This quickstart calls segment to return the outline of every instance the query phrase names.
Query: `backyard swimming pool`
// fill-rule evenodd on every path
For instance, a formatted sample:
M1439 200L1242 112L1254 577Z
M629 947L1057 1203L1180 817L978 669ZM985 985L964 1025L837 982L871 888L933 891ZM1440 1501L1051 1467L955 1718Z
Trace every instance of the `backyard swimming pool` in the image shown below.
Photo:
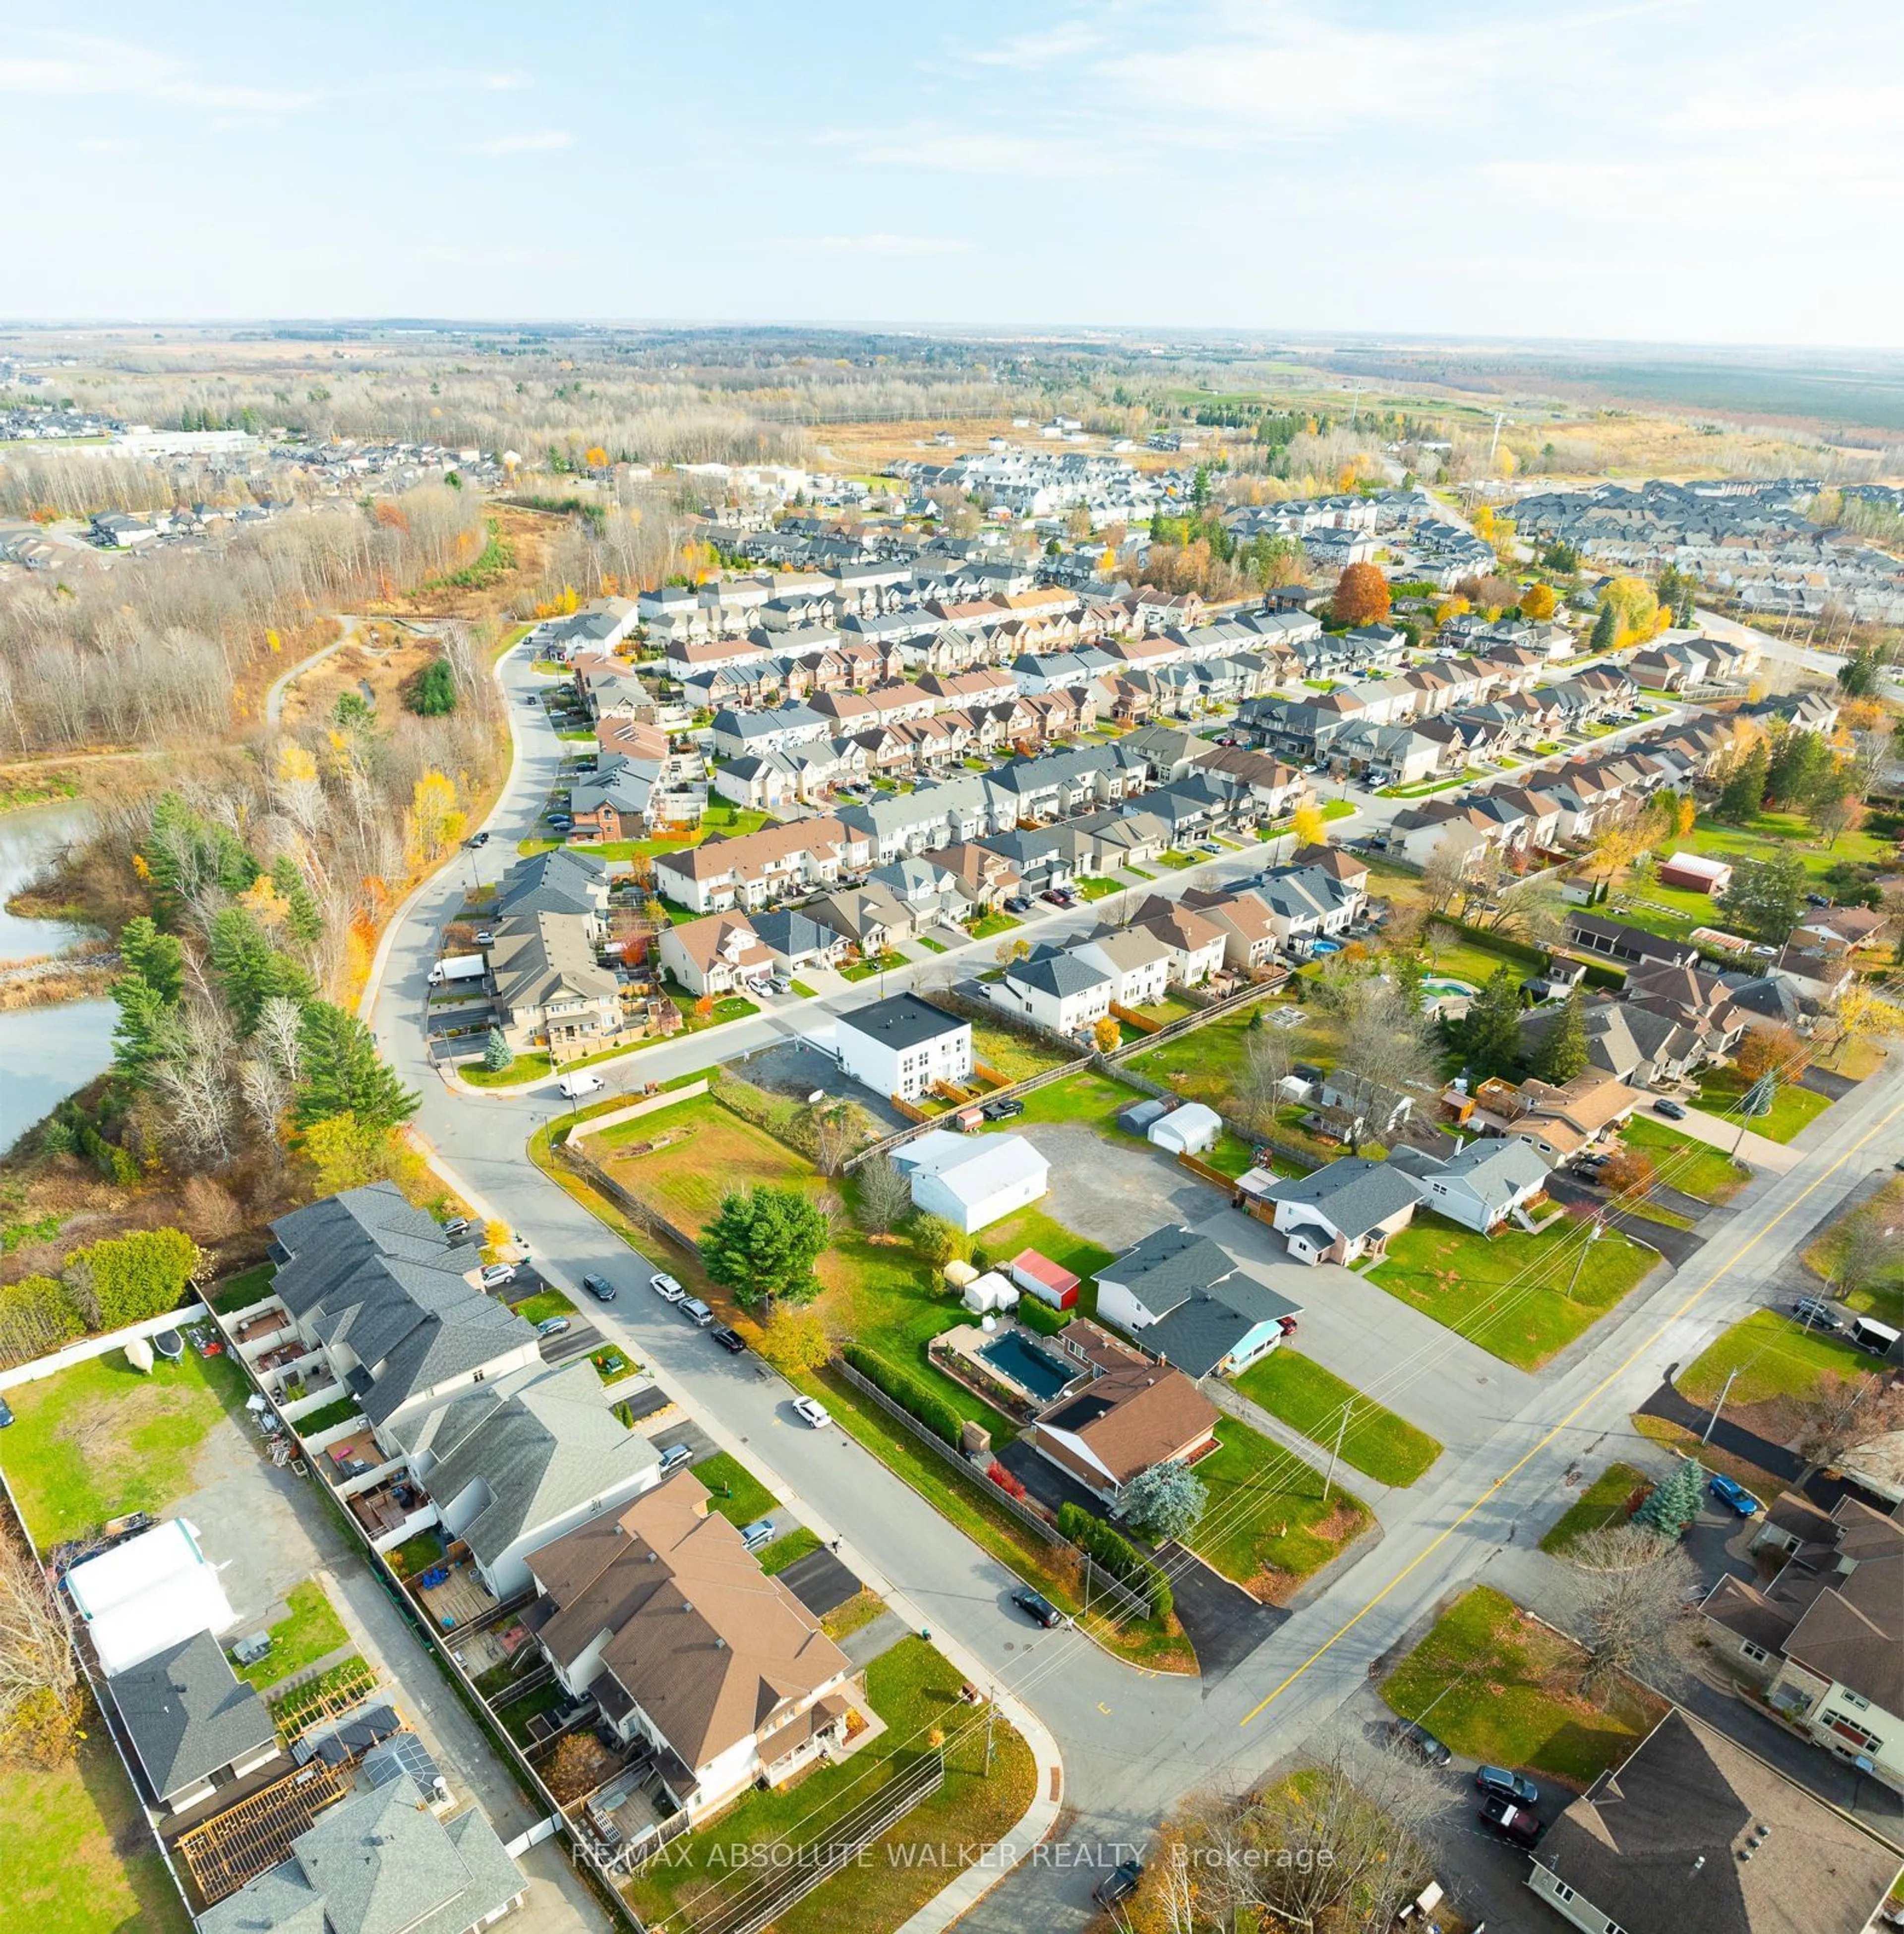
M1041 1405L1056 1397L1073 1381L1077 1373L1063 1366L1051 1356L1029 1343L1017 1331L1007 1331L982 1345L978 1353L1009 1381L1025 1390Z
M1342 950L1342 943L1330 939L1324 938L1315 941L1312 944L1311 952L1316 955L1332 954Z
M1474 986L1458 980L1438 977L1425 977L1421 984L1424 993L1440 996L1451 996L1473 998L1478 991Z

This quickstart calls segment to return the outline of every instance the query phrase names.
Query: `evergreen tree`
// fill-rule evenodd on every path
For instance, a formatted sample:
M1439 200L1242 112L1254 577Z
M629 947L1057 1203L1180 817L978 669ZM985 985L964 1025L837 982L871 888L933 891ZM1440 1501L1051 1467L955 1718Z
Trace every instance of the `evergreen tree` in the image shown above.
M272 865L271 876L274 889L288 905L285 923L286 931L303 946L313 946L323 936L324 921L321 909L303 872L294 860L288 854L280 856Z
M1819 734L1789 728L1780 736L1767 763L1766 795L1776 806L1803 812L1830 790L1836 777L1836 760Z
M300 965L272 946L269 938L255 917L243 908L227 907L215 916L209 934L209 957L227 1008L240 1035L249 1036L255 1029L267 1001L285 996L302 1003L314 992L312 981Z
M293 1108L293 1119L300 1128L348 1112L364 1126L389 1130L415 1113L420 1096L402 1086L394 1072L381 1059L369 1030L354 1016L326 1002L312 1000L306 1007L300 1034L304 1080Z
M1618 626L1616 618L1610 604L1602 604L1589 637L1589 649L1595 652L1611 650L1617 635Z
M826 1219L815 1200L798 1189L756 1185L746 1192L731 1191L724 1197L716 1216L707 1225L700 1242L701 1254L710 1279L732 1291L744 1308L774 1301L809 1301L820 1287L812 1270L828 1235Z
M1775 947L1784 944L1802 916L1809 881L1803 860L1796 851L1779 851L1767 860L1738 860L1719 903L1728 920L1755 938Z
M173 1014L182 990L183 948L178 939L160 932L150 918L141 915L127 923L119 939L123 968L112 984L110 993L120 1011L114 1032L114 1064L134 1086L143 1086L152 1066L169 1050Z
M1748 819L1759 812L1765 797L1770 755L1762 743L1755 746L1725 781L1715 809L1717 816L1739 823Z
M487 1035L484 1052L484 1066L490 1072L500 1072L508 1069L512 1064L515 1056L500 1027L491 1026Z
M1677 1541L1698 1517L1704 1502L1705 1472L1695 1459L1682 1458L1671 1474L1658 1484L1634 1514L1633 1522L1651 1529L1662 1538Z
M1463 1029L1462 1047L1472 1070L1480 1077L1511 1074L1520 1062L1521 1044L1520 1022L1523 1010L1518 975L1514 969L1504 965L1490 977L1472 1004Z
M1582 990L1577 987L1570 992L1559 1014L1548 1024L1541 1039L1534 1059L1533 1071L1541 1079L1558 1085L1567 1082L1587 1067L1589 1048L1584 1022L1584 1003Z
M456 695L453 676L446 660L439 658L431 661L416 679L408 695L409 709L420 716L441 716L455 710Z

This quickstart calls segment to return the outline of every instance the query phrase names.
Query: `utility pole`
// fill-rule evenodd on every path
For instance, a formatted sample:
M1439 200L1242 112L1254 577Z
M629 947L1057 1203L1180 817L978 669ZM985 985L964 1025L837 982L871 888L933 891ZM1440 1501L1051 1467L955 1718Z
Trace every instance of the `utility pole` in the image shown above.
M1325 1480L1323 1502L1326 1505L1329 1499L1334 1473L1339 1456L1348 1418L1349 1406L1345 1402L1343 1406Z
M987 1714L985 1776L989 1777L993 1765L994 1722L996 1711L996 1691L995 1688L990 1688Z
M1501 430L1504 420L1504 413L1497 411L1495 415L1490 447L1488 459L1490 469L1496 456Z
M1729 1372L1719 1397L1714 1405L1711 1416L1701 1439L1702 1447L1708 1444L1733 1384L1739 1374L1739 1368L1736 1366Z
M1571 1302L1585 1261L1592 1243L1598 1241L1604 1231L1604 1211L1595 1216L1589 1225L1586 1239L1582 1244L1569 1284L1567 1297Z

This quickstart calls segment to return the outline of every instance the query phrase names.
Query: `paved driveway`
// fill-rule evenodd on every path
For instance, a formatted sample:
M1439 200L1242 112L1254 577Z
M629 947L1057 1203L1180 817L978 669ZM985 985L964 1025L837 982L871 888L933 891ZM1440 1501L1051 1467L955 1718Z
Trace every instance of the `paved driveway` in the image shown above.
M1161 1225L1198 1223L1224 1203L1222 1194L1178 1165L1173 1158L1132 1137L1106 1137L1080 1123L1010 1125L1024 1134L1050 1163L1050 1195L1043 1206L1066 1227L1121 1252Z

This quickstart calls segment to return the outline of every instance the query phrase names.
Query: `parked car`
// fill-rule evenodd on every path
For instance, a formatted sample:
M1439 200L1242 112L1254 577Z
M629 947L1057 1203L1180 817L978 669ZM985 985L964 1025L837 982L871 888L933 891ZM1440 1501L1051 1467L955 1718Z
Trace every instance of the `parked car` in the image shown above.
M1477 1812L1482 1822L1499 1835L1524 1847L1532 1847L1538 1841L1543 1829L1534 1814L1502 1797L1490 1797Z
M1723 1474L1715 1474L1710 1481L1710 1490L1714 1496L1740 1517L1748 1518L1758 1514L1764 1508L1760 1500L1743 1487Z
M742 1527L740 1533L745 1548L750 1551L757 1551L773 1538L776 1529L776 1521L770 1518L762 1518Z
M1066 896L1055 887L1043 890L1038 897L1042 900L1055 906L1063 907L1066 903Z
M445 1237L453 1241L468 1231L471 1226L468 1218L455 1216L441 1224L442 1232Z
M697 1327L705 1328L713 1324L714 1313L710 1306L699 1298L683 1298L677 1305L679 1312Z
M484 1267L479 1279L485 1290L497 1288L514 1282L517 1273L515 1265L510 1264L496 1264Z
M571 1326L567 1316L557 1315L544 1320L537 1324L537 1333L539 1337L553 1337L568 1331Z
M803 1395L793 1399L792 1408L796 1415L810 1427L816 1429L828 1427L832 1421L830 1413L822 1404L812 1397Z
M613 1284L599 1274L586 1274L583 1279L583 1288L598 1301L607 1302L616 1300L616 1291Z
M484 928L478 932L475 937L476 944L480 947L486 948L494 946L496 941L496 935L493 930Z
M733 1354L743 1354L747 1348L746 1342L737 1330L730 1326L722 1326L712 1331L712 1339L723 1348Z
M1011 1098L985 1104L981 1110L984 1118L993 1121L1002 1121L1015 1118L1025 1112L1025 1104L1022 1099Z
M1842 1331L1844 1324L1829 1303L1818 1298L1807 1296L1796 1299L1791 1306L1793 1315L1808 1329L1835 1333Z
M1502 1797L1517 1805L1531 1808L1537 1803L1539 1797L1538 1788L1524 1776L1505 1769L1483 1764L1475 1774L1475 1785L1487 1796Z
M1015 914L1025 914L1032 911L1032 903L1029 898L1022 895L1008 896L1004 902L1005 909Z
M1064 1625L1064 1615L1045 1597L1029 1586L1020 1585L1011 1592L1011 1602L1029 1615L1038 1624L1048 1629Z
M1683 1120L1687 1118L1688 1110L1683 1104L1671 1098L1661 1096L1655 1099L1652 1106L1653 1112L1672 1120Z
M1810 892L1805 896L1806 903L1812 907L1823 908L1830 907L1833 903L1827 895Z
M1143 1862L1134 1859L1120 1863L1112 1872L1099 1880L1093 1890L1093 1896L1100 1905L1109 1907L1128 1899L1137 1890L1143 1870Z
M661 1449L659 1454L659 1470L664 1477L690 1461L692 1455L691 1447L683 1443L677 1443Z
M664 1300L677 1305L684 1300L686 1293L682 1285L670 1274L658 1273L650 1277L650 1288Z
M10 1426L15 1422L15 1416L4 1397L0 1397L0 1429Z
M1448 1765L1452 1758L1450 1749L1416 1721L1396 1720L1391 1728L1391 1735L1396 1745L1429 1765L1438 1767Z
M463 842L466 848L479 849L488 843L491 836L487 830L478 832L471 836Z

